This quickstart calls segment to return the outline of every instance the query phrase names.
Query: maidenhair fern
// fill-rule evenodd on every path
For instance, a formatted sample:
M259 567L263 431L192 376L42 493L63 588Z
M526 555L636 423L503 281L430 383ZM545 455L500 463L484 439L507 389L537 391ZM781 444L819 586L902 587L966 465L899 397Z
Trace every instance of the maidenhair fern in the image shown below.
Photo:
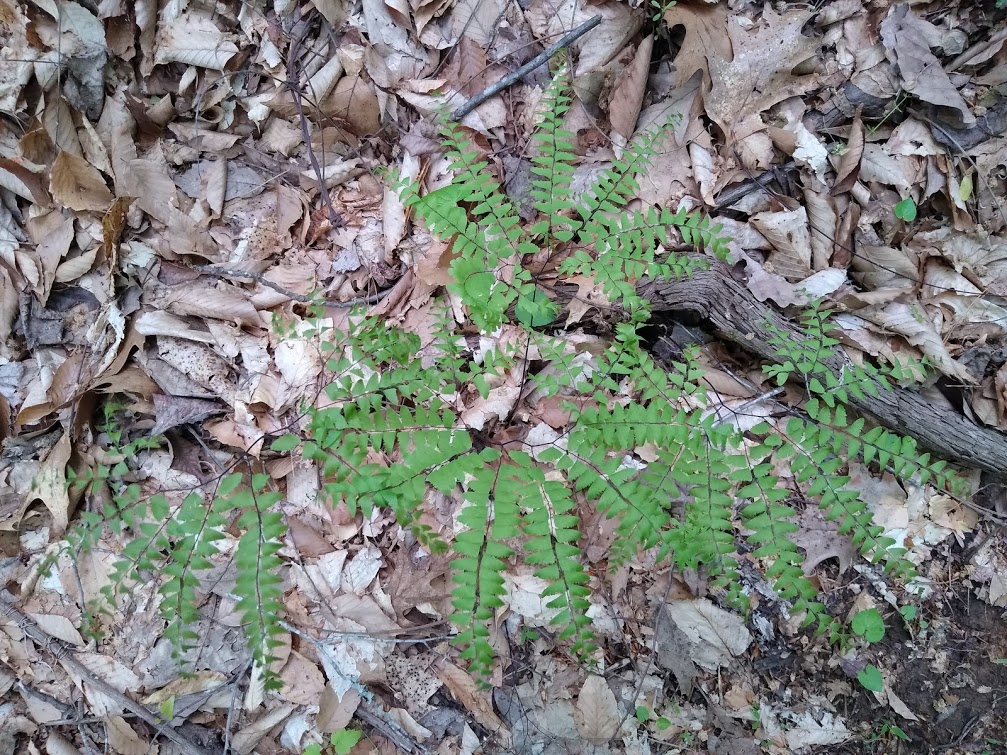
M574 136L562 127L570 103L567 78L560 73L543 98L541 126L532 143L531 196L537 217L524 224L487 162L459 125L447 124L442 132L454 180L446 187L424 194L416 184L400 186L405 204L428 229L451 244L450 283L424 339L375 317L352 314L348 328L326 340L328 380L324 401L306 408L306 426L273 442L274 452L298 451L319 466L325 498L366 516L385 508L428 550L454 552L453 620L463 655L481 673L492 667L491 625L507 601L507 574L523 563L545 583L544 602L561 639L582 658L594 652L589 612L595 583L585 568L579 510L596 510L613 519L617 535L608 559L615 564L647 549L676 568L702 570L725 601L745 605L740 560L755 561L795 613L833 640L843 634L802 569L803 556L791 538L797 528L792 501L815 501L864 554L901 578L912 573L903 550L881 532L844 471L848 458L859 457L899 476L946 487L954 483L943 463L918 452L912 440L866 424L846 410L848 398L882 390L903 371L851 365L835 370L825 357L836 346L822 308L808 312L801 341L776 336L778 363L765 370L780 385L794 377L807 386L807 401L790 418L744 430L720 419L705 391L696 350L667 370L651 358L641 335L650 307L636 292L641 279L688 277L702 258L666 251L683 243L720 257L727 246L718 229L696 214L649 207L628 214L620 211L637 191L636 177L662 143L660 132L639 139L585 193L573 194ZM199 600L198 576L210 566L230 522L237 526L235 595L259 663L265 667L280 631L279 549L284 530L267 477L230 475L212 495L143 499L137 486L121 483L105 515L127 525L132 538L114 575L119 583L161 573L161 608L179 645L186 643ZM581 350L564 336L554 295L532 272L531 264L594 279L620 313L605 348ZM560 433L536 435L519 403L551 399L563 404L570 420ZM454 526L442 532L427 514L435 493L457 503Z
M546 599L555 623L579 654L593 649L587 610L593 593L580 546L579 504L595 508L617 522L610 560L617 563L648 547L680 568L703 569L727 600L744 603L739 547L762 564L780 595L821 632L840 635L802 569L803 556L790 537L797 528L790 502L796 493L815 500L864 553L903 577L911 568L891 539L884 538L841 468L855 454L900 474L948 485L943 466L916 452L911 441L848 419L843 405L849 396L885 387L884 370L853 367L836 376L819 359L834 346L822 310L809 313L804 342L778 341L780 365L767 371L777 381L800 376L812 394L801 415L786 421L782 430L765 423L747 432L718 421L703 390L696 352L666 371L649 356L639 330L649 317L649 306L635 291L640 279L688 276L698 259L664 251L683 241L720 256L726 244L706 219L654 207L623 215L619 210L637 192L636 176L661 143L660 133L642 138L580 196L573 195L574 137L561 126L570 101L562 74L545 94L540 128L533 139L531 197L539 217L525 226L483 157L459 126L448 124L443 131L454 179L450 185L422 196L414 184L402 187L406 203L432 232L451 242L452 309L446 308L432 341L436 357L412 334L390 328L379 320L360 320L333 344L328 408L313 410L303 453L322 464L329 499L346 501L352 511L386 506L429 547L454 550L453 618L464 653L478 669L487 669L493 657L489 626L506 597L505 572L524 561L548 584ZM560 274L591 276L624 313L605 351L580 361L554 324L559 308L525 263L556 258ZM521 395L564 398L571 423L557 439L539 444L522 442L522 422L505 415L491 428L480 415L475 426L463 407L476 389L482 398L519 373ZM433 489L460 501L456 533L445 542L421 518ZM472 351L461 334L473 329L507 346ZM449 316L460 307L469 320L458 325ZM788 466L793 480L780 480L775 470ZM530 360L546 365L530 371Z
M159 447L157 440L142 437L126 443L113 415L114 407L107 407L104 427L113 453L121 458L115 465L77 476L70 483L90 492L95 500L107 501L96 510L83 511L79 527L70 535L70 543L77 548L93 548L106 524L127 541L109 575L109 582L102 590L104 603L88 606L92 613L114 606L117 594L154 579L159 593L159 610L166 623L164 635L178 656L198 640L195 628L207 588L206 580L218 557L230 522L235 521L241 533L234 550L235 581L234 596L238 613L242 616L252 656L266 689L278 688L280 681L268 668L281 634L282 565L278 554L286 529L275 507L281 495L268 489L269 475L253 474L250 480L238 473L228 474L206 490L194 490L177 497L162 492L146 497L138 483L126 481L136 472L129 465L144 452Z

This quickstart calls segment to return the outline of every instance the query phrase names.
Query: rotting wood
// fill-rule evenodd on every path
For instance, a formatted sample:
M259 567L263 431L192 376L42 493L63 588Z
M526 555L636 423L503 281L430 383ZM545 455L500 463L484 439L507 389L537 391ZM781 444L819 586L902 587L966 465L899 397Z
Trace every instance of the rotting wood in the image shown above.
M770 325L797 341L804 338L800 329L772 307L756 300L744 282L733 277L727 265L716 261L709 269L696 272L690 279L679 281L653 281L642 283L637 292L650 301L654 312L684 312L697 316L710 324L719 336L765 359L775 361L774 347L769 343ZM921 447L953 462L980 469L1001 480L1007 479L1007 435L997 429L979 426L951 408L933 404L914 389L897 388L861 399L850 396L850 406L868 415L892 431L915 438ZM849 360L837 349L823 362L837 372Z

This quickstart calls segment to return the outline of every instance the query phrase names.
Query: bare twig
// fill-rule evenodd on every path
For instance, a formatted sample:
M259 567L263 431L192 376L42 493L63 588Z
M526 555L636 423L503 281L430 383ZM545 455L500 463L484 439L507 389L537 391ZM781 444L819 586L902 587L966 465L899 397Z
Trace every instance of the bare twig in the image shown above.
M31 619L23 614L5 599L0 597L0 614L18 626L24 634L40 648L48 653L69 671L82 679L94 688L116 701L119 705L150 726L161 733L187 755L216 755L213 751L199 745L181 733L169 727L165 727L146 707L124 695L99 677L76 658L75 649L70 645L46 633Z
M459 121L484 102L518 81L529 73L545 63L562 49L568 46L592 29L599 25L603 19L600 15L591 18L564 36L558 41L531 60L473 97L452 113L451 120Z
M326 207L329 220L333 228L339 228L343 226L343 219L333 205L326 183L324 174L312 147L310 128L304 110L301 93L298 87L298 78L300 70L298 58L303 40L308 28L302 19L292 36L287 55L287 82L296 109L305 146L312 168L317 178L322 199Z
M236 278L254 281L272 290L297 302L309 304L319 301L309 296L297 293L283 287L267 279L263 275L249 271L212 265L193 266L192 270L223 278ZM373 294L344 301L332 300L327 298L321 301L328 306L343 308L375 303L386 297L391 288Z

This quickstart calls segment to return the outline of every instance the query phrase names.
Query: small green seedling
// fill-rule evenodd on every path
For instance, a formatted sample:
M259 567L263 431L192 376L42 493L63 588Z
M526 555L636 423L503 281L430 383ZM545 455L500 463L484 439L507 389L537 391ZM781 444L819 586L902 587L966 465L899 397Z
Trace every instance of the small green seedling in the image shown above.
M891 738L893 737L905 742L911 742L910 737L899 727L895 724L889 721L883 721L876 732L871 736L868 742L876 742Z
M635 715L638 721L642 723L646 723L651 720L653 720L655 728L659 731L667 730L671 725L671 721L667 718L663 716L653 718L653 713L645 706L638 706L635 711Z
M869 691L876 692L880 692L883 688L883 678L879 669L872 664L869 664L857 674L857 678L861 685Z
M362 732L357 730L345 729L340 729L330 734L330 741L332 752L336 755L348 755L362 737ZM321 746L313 743L304 748L303 755L321 755L322 751Z
M906 222L912 222L917 217L917 209L916 204L912 197L907 197L894 205L894 213L897 218Z
M880 613L876 608L861 611L854 616L851 623L852 631L870 644L878 643L883 639L885 632L884 620Z

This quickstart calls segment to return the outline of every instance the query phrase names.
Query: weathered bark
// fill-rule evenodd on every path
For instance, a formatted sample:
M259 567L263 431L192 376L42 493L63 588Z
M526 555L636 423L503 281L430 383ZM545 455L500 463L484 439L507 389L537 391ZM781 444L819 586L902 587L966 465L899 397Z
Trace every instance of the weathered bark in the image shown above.
M768 341L770 333L767 322L797 341L803 338L800 329L770 306L757 301L743 282L734 278L726 265L715 263L710 269L696 273L690 280L672 282L660 281L645 282L638 289L639 294L651 302L655 312L672 311L691 313L710 323L719 336L769 360L774 360L774 350ZM850 397L852 407L872 417L888 429L915 438L920 446L954 462L981 469L1001 479L1007 478L1007 434L995 429L979 426L954 410L928 402L920 393L909 389L898 388L861 399ZM837 372L847 360L837 350L825 363Z

